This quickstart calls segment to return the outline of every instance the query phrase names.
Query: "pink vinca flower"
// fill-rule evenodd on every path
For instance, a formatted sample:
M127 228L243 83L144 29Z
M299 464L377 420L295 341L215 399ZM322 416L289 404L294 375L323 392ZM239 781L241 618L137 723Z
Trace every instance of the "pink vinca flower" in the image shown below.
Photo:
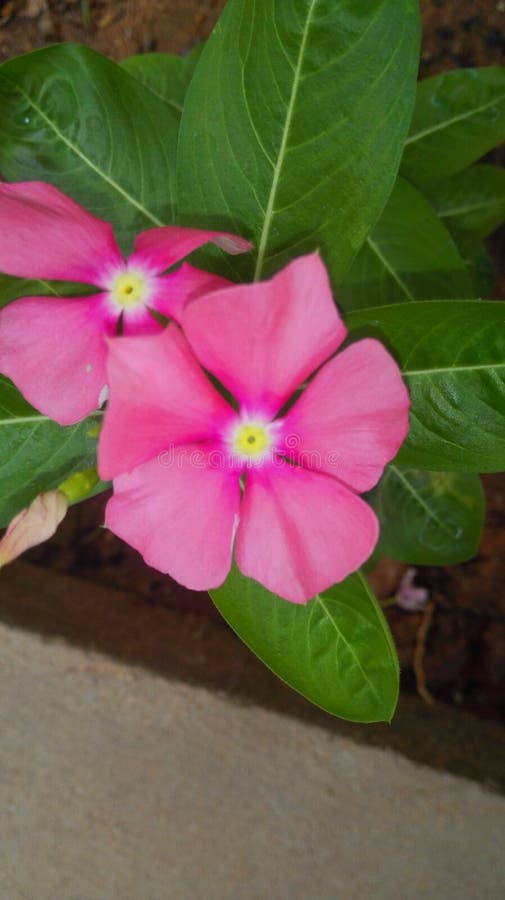
M182 317L183 332L173 324L160 336L112 341L108 363L110 400L99 444L99 465L102 478L114 478L114 495L107 506L106 526L142 553L146 562L194 589L209 589L222 584L230 568L234 544L235 561L242 572L288 600L301 604L358 568L372 552L379 532L375 513L357 494L372 488L407 433L408 395L396 363L378 341L364 338L333 356L347 333L335 307L325 269L317 253L297 259L269 281L220 289L188 303ZM238 401L235 410L209 381L204 368ZM315 372L313 379L294 402L287 406L297 390Z
M0 272L24 278L82 282L100 288L100 293L80 298L26 297L15 301L0 312L0 371L9 377L32 405L62 425L73 424L98 407L104 399L106 346L105 337L115 335L121 318L123 334L144 335L161 331L163 326L151 315L150 309L178 321L187 297L227 284L224 280L184 264L175 271L166 275L161 273L210 240L231 254L250 250L250 244L241 238L219 232L195 230L172 226L155 228L139 233L134 242L134 252L124 261L115 242L111 225L93 216L51 185L38 182L0 184L0 225L3 231L0 246Z

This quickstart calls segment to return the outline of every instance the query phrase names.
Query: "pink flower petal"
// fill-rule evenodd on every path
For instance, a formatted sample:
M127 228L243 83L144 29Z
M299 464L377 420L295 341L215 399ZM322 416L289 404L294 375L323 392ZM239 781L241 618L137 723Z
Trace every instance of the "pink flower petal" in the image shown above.
M105 363L106 349L104 335L110 326L104 315L103 295L73 299L33 297L16 300L0 312L0 371L12 380L31 405L63 426L72 424L82 419L99 406L99 395L106 381Z
M238 477L222 466L212 464L206 451L194 445L175 449L171 465L163 465L157 460L152 460L117 478L114 483L114 495L107 505L106 526L141 553L148 564L171 576L188 588L202 590L216 587L223 582L230 568L234 527L239 513L240 494Z
M288 458L310 468L321 470L340 479L357 491L370 490L379 479L386 463L395 456L408 430L409 396L396 363L380 342L372 339L365 339L354 343L323 366L284 418L284 448Z
M186 444L212 439L233 417L233 411L212 386L194 357L187 342L177 326L172 323L160 335L143 337L119 337L109 342L108 371L110 399L99 443L98 454L100 475L107 480L161 455L165 457L175 445Z
M113 269L123 265L110 225L92 215L51 185L40 182L25 182L14 184L0 183L0 227L2 234L0 245L0 271L10 275L26 278L56 279L89 283L105 287L108 273Z
M356 570L372 553L378 534L378 524L374 513L368 505L336 480L324 475L278 461L277 465L248 469L235 550L237 564L243 574L254 579L279 596L296 603L303 603Z
M293 261L269 281L245 285L234 285L193 301L187 306L182 320L185 333L201 363L221 381L249 412L274 415L303 380L334 352L345 337L346 331L334 304L325 268L317 253Z
M138 265L148 269L155 273L163 272L198 248L209 242L213 243L228 253L233 255L247 252L252 246L248 241L238 236L216 231L199 230L174 226L166 226L147 230L136 236L134 243L134 252L128 259L128 266Z
M156 320L149 310L147 306L143 305L131 310L125 310L122 319L122 326L121 333L126 336L139 336L154 335L158 334L164 330L165 325Z
M211 291L228 287L232 283L225 279L196 268L184 262L177 270L170 274L156 278L148 302L149 306L165 316L179 322L187 302Z

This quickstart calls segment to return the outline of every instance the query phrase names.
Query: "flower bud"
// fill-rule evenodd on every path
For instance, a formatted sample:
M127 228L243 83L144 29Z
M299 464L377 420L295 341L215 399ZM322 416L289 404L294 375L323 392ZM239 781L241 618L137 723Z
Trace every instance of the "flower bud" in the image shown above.
M68 506L68 501L65 495L59 490L39 494L32 502L29 507L23 510L14 517L0 542L0 568L18 557L25 551L39 544L52 537L66 513Z

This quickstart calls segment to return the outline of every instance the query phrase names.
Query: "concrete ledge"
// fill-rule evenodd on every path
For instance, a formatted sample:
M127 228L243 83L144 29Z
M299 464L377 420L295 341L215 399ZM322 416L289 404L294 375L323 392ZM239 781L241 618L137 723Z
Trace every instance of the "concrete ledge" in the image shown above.
M158 605L153 605L145 598L19 562L4 569L0 581L0 621L41 635L47 641L68 643L86 650L93 650L133 667L140 667L173 680L179 680L223 692L244 704L252 703L293 716L359 742L394 749L419 762L481 781L497 789L505 789L505 733L498 723L479 720L459 710L442 706L428 708L415 697L403 696L392 725L359 726L341 722L316 709L272 675L225 626L201 616L182 614Z
M388 750L357 745L337 733L260 708L233 703L227 698L93 652L1 625L2 678L0 682L0 705L2 717L0 807L0 897L4 900L278 900L362 900L369 897L379 900L496 900L502 892L505 875L503 851L504 799L469 781L413 764Z

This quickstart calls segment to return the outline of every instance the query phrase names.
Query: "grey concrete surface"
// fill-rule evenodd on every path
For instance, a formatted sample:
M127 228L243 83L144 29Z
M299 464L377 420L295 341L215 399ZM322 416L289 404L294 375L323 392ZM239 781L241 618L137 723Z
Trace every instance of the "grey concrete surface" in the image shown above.
M4 626L0 627L0 704L1 726L0 798L0 900L299 900L351 900L355 898L445 900L500 900L505 886L504 834L505 799L472 782L419 766L387 750L356 745L344 737L255 706L243 706L226 697L51 640Z
M241 703L251 703L290 716L361 743L392 749L418 763L472 779L505 793L505 730L499 722L476 718L462 708L440 704L428 706L414 695L403 692L391 724L360 725L341 721L319 710L276 678L217 617L213 622L205 616L179 611L156 602L146 589L140 592L119 590L110 586L30 564L22 560L2 569L0 581L0 621L15 629L21 629L117 660L131 667L141 667L166 679L180 681L224 693Z

